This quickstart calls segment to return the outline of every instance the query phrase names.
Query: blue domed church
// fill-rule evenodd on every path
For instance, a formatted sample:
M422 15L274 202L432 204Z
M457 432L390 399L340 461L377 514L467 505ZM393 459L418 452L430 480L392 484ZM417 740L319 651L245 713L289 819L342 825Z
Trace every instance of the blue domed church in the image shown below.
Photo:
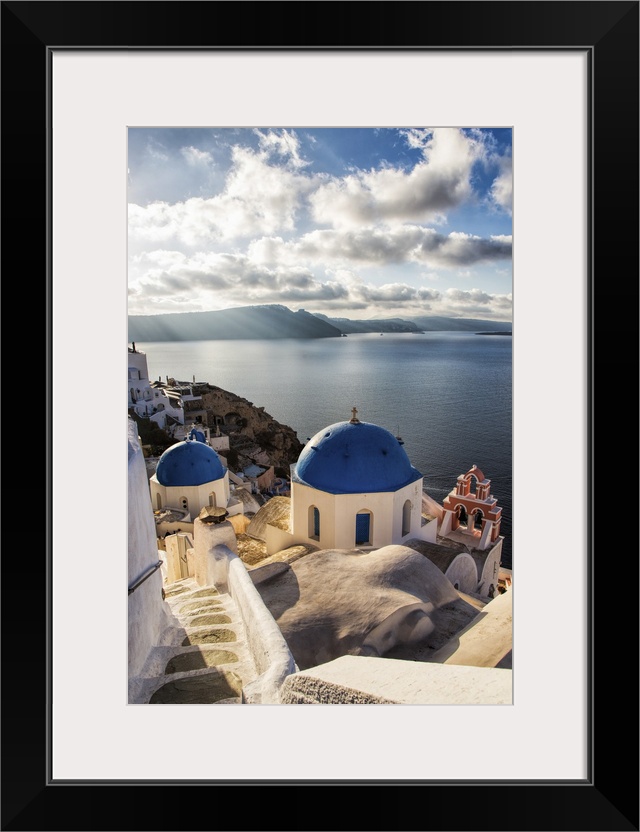
M160 457L154 474L150 479L151 498L154 510L169 507L179 508L188 512L192 519L196 517L204 506L227 507L230 498L229 475L215 450L207 444L203 433L192 429L189 438L169 447Z
M436 526L426 534L422 516L422 474L412 465L400 440L384 427L358 420L357 409L353 408L351 420L330 425L319 432L308 441L291 471L291 534L296 541L308 543L324 549L376 548L414 538L435 538Z

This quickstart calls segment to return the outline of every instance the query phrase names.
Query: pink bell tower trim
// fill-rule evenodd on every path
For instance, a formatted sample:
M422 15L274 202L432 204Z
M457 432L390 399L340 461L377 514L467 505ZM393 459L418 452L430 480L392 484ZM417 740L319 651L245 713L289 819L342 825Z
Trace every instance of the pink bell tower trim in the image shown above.
M443 502L444 514L441 525L440 533L443 537L457 530L478 537L478 542L474 544L476 548L487 549L495 543L499 536L502 509L497 506L497 501L490 493L490 482L475 464L467 473L459 476L455 486ZM467 515L467 527L461 525L461 516ZM476 483L476 492L471 491L474 479Z

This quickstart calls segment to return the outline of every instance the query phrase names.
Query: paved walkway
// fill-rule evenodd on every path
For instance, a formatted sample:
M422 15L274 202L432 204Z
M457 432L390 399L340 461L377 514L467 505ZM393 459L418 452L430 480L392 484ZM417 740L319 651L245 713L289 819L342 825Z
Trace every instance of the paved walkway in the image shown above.
M214 586L199 587L191 577L164 586L166 600L177 623L163 639L164 645L154 648L148 662L138 701L153 704L242 704L242 688L255 679L258 674L247 644L243 622L235 603L229 594L220 594Z

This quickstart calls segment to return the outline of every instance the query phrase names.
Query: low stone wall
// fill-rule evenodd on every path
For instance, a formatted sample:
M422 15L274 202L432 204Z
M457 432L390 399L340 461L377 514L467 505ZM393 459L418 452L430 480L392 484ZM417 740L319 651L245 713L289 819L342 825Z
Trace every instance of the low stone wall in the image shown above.
M236 603L242 615L251 653L261 676L243 691L245 702L260 704L278 704L280 700L280 690L286 678L298 670L294 659L282 634L273 617L263 602L244 565L238 556L232 555L229 561L229 592Z
M512 704L512 672L507 669L447 665L358 656L343 656L333 661L289 676L284 683L280 695L281 704L420 704L443 705L501 705Z
M237 543L234 530L230 523L208 524L196 519L194 532L195 548L196 582L200 585L215 585L220 591L228 592L236 604L242 618L250 651L260 676L243 690L243 700L250 704L278 704L280 689L286 677L298 670L295 661L279 628L263 601L237 552Z

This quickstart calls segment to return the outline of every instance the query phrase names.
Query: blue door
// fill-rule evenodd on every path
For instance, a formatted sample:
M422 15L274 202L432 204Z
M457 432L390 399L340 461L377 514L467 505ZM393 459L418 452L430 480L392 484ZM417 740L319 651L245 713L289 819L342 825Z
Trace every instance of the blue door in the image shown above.
M369 543L370 535L370 514L368 513L356 514L356 545L365 544Z
M319 538L320 524L320 519L319 510L316 506L313 509L313 522L314 536Z

